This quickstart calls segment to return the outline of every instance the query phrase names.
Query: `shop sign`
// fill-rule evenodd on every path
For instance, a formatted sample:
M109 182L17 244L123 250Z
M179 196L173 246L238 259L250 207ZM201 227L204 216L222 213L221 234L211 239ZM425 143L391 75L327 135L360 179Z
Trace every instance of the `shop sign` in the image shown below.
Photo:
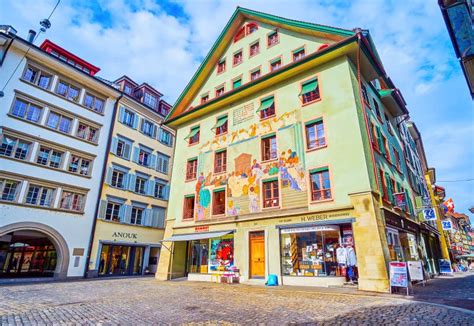
M436 219L436 214L434 208L427 208L422 210L424 219L427 221L437 220Z
M442 223L442 229L445 230L451 230L453 229L452 222L451 220L445 220L441 221Z
M282 234L299 233L309 232L322 231L339 231L339 226L338 226L324 225L326 226L320 226L302 227L283 229L281 231Z
M130 239L136 240L138 239L138 235L137 233L121 232L113 232L112 237L113 238Z
M302 222L306 222L317 221L326 220L339 217L349 217L350 215L350 211L342 211L344 212L327 213L319 214L315 214L300 216L300 218Z
M410 279L410 280L415 281L424 281L423 270L421 261L408 261L407 264L408 264L408 268Z
M440 273L452 273L452 270L450 260L443 259L439 259L439 263Z
M407 263L405 262L390 262L390 286L395 287L408 287L408 282Z
M209 230L209 226L207 225L203 226L196 226L195 228L195 232L208 232Z
M400 193L395 193L394 192L393 197L395 201L395 206L400 208L404 208L406 205L406 196L404 192Z

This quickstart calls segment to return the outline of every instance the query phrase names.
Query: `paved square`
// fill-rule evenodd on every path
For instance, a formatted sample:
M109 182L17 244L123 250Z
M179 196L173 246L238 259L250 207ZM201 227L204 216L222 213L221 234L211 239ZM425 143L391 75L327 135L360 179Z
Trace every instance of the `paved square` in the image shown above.
M127 279L111 279L58 283L49 283L0 287L0 320L2 325L71 324L182 324L193 323L216 324L239 324L250 325L261 323L273 325L291 323L308 323L322 325L344 324L413 325L425 324L452 325L474 325L474 314L450 308L396 298L375 296L326 293L322 293L309 289L283 287L277 288L267 288L259 286L182 282L159 282L151 278L129 278Z

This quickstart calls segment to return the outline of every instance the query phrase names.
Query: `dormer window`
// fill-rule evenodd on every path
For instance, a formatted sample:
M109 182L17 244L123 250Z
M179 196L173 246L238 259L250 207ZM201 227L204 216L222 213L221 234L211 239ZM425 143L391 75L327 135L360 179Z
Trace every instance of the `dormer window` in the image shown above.
M144 101L143 99L144 104L145 104L150 107L154 109L156 108L157 100L156 96L149 94L151 93L145 92L144 97Z
M223 59L221 59L218 63L217 68L217 72L218 74L224 72L226 68L226 61L224 57Z
M253 23L248 23L246 26L247 33L246 34L248 35L253 33L258 30L258 25L256 23L252 22Z
M124 87L124 92L129 95L131 95L132 91L132 88L127 84L125 84Z
M258 30L258 26L257 23L253 22L250 22L240 28L237 32L234 37L234 43L240 40L246 36L251 34Z
M303 59L305 55L305 51L304 47L302 47L294 51L293 52L293 61L297 61Z

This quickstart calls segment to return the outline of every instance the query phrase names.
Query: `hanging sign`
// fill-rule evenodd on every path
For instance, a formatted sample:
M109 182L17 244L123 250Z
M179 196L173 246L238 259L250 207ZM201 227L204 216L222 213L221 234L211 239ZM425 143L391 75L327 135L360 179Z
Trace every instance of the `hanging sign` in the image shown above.
M407 262L408 266L408 270L411 282L412 281L423 281L424 279L423 270L421 261L409 261Z
M395 201L395 206L400 208L404 208L406 205L406 194L403 192L399 193L395 193L394 192L393 197Z
M423 209L423 216L426 221L431 221L436 220L436 214L434 208L426 208L428 209Z
M439 259L439 263L440 273L452 273L452 270L450 260L443 259Z
M448 231L448 230L452 230L453 229L452 222L451 220L445 220L441 221L442 223L442 229Z
M408 282L407 263L405 262L390 262L390 286L397 287L408 287Z

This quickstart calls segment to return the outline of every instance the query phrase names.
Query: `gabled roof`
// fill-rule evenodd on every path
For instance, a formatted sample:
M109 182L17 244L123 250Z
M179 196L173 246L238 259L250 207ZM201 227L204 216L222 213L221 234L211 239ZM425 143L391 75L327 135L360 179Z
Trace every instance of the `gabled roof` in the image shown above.
M199 80L204 81L212 72L214 67L217 62L226 49L228 44L232 41L233 36L240 26L246 20L253 20L261 22L306 34L308 34L331 39L338 42L356 34L354 31L290 19L239 7L238 6L214 44L194 75L181 94L166 119L174 119L183 113L192 100L196 95L200 85Z

